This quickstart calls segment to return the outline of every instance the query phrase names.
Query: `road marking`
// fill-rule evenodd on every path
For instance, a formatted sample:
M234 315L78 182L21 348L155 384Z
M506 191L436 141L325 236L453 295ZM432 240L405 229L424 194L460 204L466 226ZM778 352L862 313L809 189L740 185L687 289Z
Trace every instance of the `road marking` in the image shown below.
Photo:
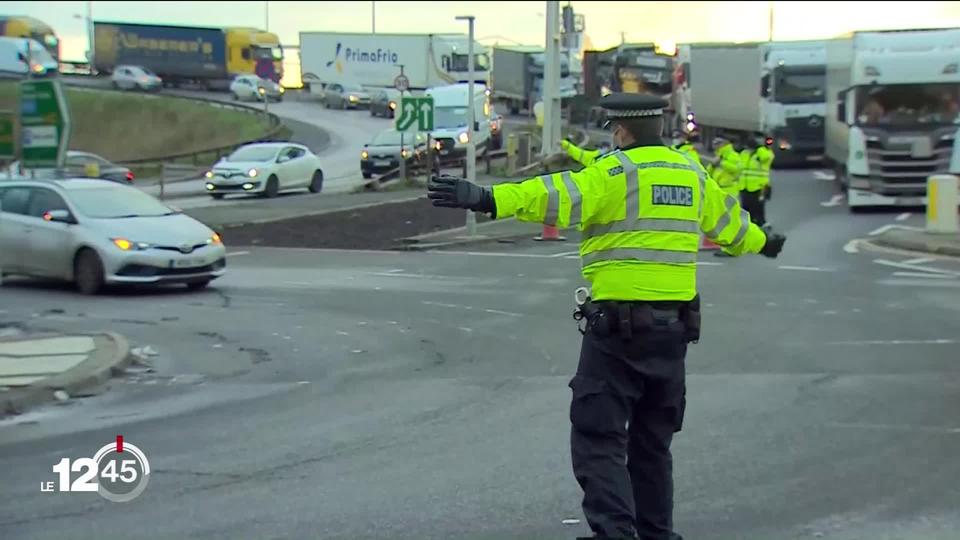
M816 179L826 181L831 181L835 180L835 174L830 172L817 170L813 171L813 175Z
M878 284L892 286L932 287L937 288L960 288L960 281L952 280L928 280L912 279L897 278L893 279L887 279L875 281Z
M236 252L230 252L226 254L226 257L240 256L244 255L248 255L251 253L248 251L238 251Z
M284 284L299 286L304 286L311 287L316 285L315 283L303 282L289 281L285 281Z
M936 426L926 426L911 424L906 425L888 424L856 423L832 422L827 424L828 426L846 429L865 429L895 431L912 431L952 435L960 434L960 427Z
M918 265L924 264L935 261L937 259L926 257L921 257L903 261L902 260L903 264Z
M906 212L901 214L896 217L896 221L904 221L910 218L912 214L910 212Z
M451 304L429 301L421 301L421 304L433 306L467 310L475 310L472 306L461 305L457 304ZM516 317L523 317L523 314L499 310L480 308L483 311L488 313L506 315Z
M539 254L517 253L495 252L479 252L463 251L429 250L425 253L440 254L476 256L490 256L528 258L556 258L560 256L553 254ZM580 257L572 257L576 259Z
M919 271L946 275L951 276L960 276L960 272L939 269L912 265L909 264L881 259L874 259L874 263L897 268L905 269L911 271Z
M707 261L697 261L695 264L698 266L722 266L726 264L721 262Z
M952 339L932 339L928 340L864 340L846 341L830 342L824 344L826 345L868 346L879 345L948 345L957 343L957 341Z
M903 277L911 277L933 279L956 279L956 276L938 274L934 274L914 272L902 272L898 271L893 273L894 276Z
M841 205L843 201L844 197L842 194L837 194L832 197L829 201L821 202L820 205L824 207L833 207Z
M822 272L832 272L836 270L832 269L825 269L818 267L800 266L782 265L777 268L784 270L809 271Z
M552 255L552 257L557 257L555 258L563 257L567 257L572 255L579 256L579 251L572 251L568 252L559 253Z
M858 244L860 239L852 239L848 243L844 245L843 250L844 252L854 254L859 253Z

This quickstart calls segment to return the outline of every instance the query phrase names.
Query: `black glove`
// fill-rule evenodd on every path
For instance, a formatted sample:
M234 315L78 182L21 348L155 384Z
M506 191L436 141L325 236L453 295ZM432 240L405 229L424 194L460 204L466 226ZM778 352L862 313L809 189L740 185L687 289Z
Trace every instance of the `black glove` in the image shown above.
M491 217L496 218L496 208L491 188L479 186L459 177L447 175L433 175L428 184L428 197L436 207L463 208L479 212L491 213Z
M763 198L768 201L772 199L772 186L768 185L764 187L764 189L763 194L764 192Z
M769 258L777 258L783 247L786 240L786 236L774 233L768 228L763 228L764 232L766 235L766 241L763 247L760 251L760 254Z

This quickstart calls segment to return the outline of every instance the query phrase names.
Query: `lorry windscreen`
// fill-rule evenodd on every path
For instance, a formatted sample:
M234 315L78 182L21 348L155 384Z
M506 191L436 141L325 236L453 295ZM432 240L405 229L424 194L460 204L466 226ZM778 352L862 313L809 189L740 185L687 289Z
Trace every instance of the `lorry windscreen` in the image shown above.
M960 83L922 83L918 84L878 85L857 88L855 98L857 124L862 126L893 127L914 127L920 125L945 125L960 124Z
M449 71L454 72L469 72L469 55L463 54L452 54L451 57ZM489 68L489 61L486 54L474 54L474 67L475 71L487 71Z
M779 103L787 104L820 103L825 102L825 91L826 79L824 66L799 66L797 67L783 67L776 70L776 76L774 88L774 100Z
M274 47L254 46L252 49L254 59L271 59L275 61L279 61L283 60L283 55L282 48L278 46Z

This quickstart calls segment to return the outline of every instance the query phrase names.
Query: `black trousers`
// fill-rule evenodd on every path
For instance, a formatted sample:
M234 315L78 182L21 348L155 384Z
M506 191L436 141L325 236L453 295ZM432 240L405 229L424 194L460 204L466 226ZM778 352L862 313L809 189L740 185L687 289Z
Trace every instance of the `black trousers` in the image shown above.
M757 225L762 227L766 223L765 212L765 200L762 198L763 190L754 192L746 191L741 191L741 206L751 215L751 221Z
M682 332L663 329L637 333L627 342L617 334L600 336L589 330L584 337L576 376L571 380L572 400L570 409L572 465L575 476L584 493L582 506L587 522L598 538L682 539L673 532L673 491L671 443L674 433L681 430L685 406L685 357L687 344Z

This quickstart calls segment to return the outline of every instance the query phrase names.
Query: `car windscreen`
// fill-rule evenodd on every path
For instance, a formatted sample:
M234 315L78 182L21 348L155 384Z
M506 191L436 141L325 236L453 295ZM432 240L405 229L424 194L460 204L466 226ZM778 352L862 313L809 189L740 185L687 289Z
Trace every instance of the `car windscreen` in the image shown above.
M265 162L273 160L277 153L277 149L272 147L245 147L237 150L225 159L229 162Z
M372 145L377 146L399 146L401 141L401 133L399 132L390 130L382 132L375 136L372 142ZM403 141L408 144L413 140L413 134L406 134Z
M153 197L134 188L118 185L93 188L89 187L69 191L69 198L79 213L90 218L107 219L134 217L153 217L171 214L172 210Z

